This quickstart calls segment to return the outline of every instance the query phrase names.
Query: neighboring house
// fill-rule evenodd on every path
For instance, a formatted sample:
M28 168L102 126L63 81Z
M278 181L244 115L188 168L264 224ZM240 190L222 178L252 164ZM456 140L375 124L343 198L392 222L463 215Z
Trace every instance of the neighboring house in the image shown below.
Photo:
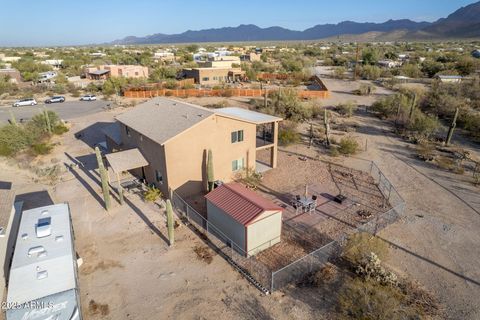
M44 64L52 66L53 68L57 70L61 68L62 68L63 64L63 60L61 59L48 59L44 61L41 62Z
M239 66L241 62L240 57L236 56L219 56L221 57L216 57L210 58L206 61L198 61L197 63L199 67L204 68L231 68L237 65Z
M212 110L183 102L158 97L150 100L116 117L117 123L113 124L104 131L108 150L125 150L138 149L148 164L147 166L134 166L142 161L138 153L133 154L132 165L123 163L116 166L124 171L128 170L148 183L154 183L165 195L169 195L170 190L175 190L182 195L197 194L206 189L206 167L208 150L212 150L215 180L230 182L246 169L264 171L277 166L278 124L281 118L238 108L225 108ZM256 161L257 153L262 150L270 153L270 162L265 164Z
M40 73L39 74L37 81L39 83L47 83L54 82L54 80L57 76L57 73L53 71L49 71Z
M14 83L18 83L22 82L22 80L20 72L18 70L11 68L6 68L4 69L0 69L0 76L7 76L10 78L10 82Z
M172 52L165 51L161 51L159 52L155 52L153 56L154 61L170 62L175 60L175 54Z
M77 258L74 243L74 239L70 212L68 204L57 204L23 211L21 218L9 279L7 299L7 306L18 306L25 303L35 308L11 308L6 311L6 320L33 319L82 319L77 272Z
M148 78L149 74L148 67L137 65L102 65L94 67L89 67L85 68L85 74L88 79L95 80L102 80L107 79L110 77L140 78Z
M255 52L251 52L251 53L244 54L240 56L240 60L243 61L252 62L256 61L260 61L261 59L261 54L259 54Z
M271 201L263 198L252 190L247 189L244 185L237 183L223 184L212 191L205 196L207 208L207 220L219 230L210 227L209 231L215 234L226 242L231 241L230 245L238 252L246 256L254 255L280 242L282 225L282 208ZM224 239L226 235L229 239Z
M15 244L15 240L17 237L18 226L21 214L23 202L14 202L15 194L12 190L0 190L0 261L1 265L0 274L0 301L4 301L4 293L8 277Z
M10 56L4 56L1 60L4 62L8 62L10 63L19 61L21 58L22 57Z
M381 60L377 62L378 66L386 68L392 68L399 67L403 64L402 63L401 61L385 60Z
M439 80L443 83L460 83L463 79L463 77L462 76L454 75L436 75L435 78Z
M245 80L245 72L238 68L192 68L190 69L183 69L182 74L184 78L193 78L196 84L211 86L220 85L218 84L236 82Z

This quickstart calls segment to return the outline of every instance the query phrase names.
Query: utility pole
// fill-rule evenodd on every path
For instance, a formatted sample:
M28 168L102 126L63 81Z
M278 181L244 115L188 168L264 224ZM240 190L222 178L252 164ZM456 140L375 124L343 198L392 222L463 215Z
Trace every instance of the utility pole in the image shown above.
M416 104L417 97L416 93L413 93L413 97L412 104L410 110L409 118L409 122L411 122Z
M358 80L357 79L357 73L359 57L359 44L357 41L356 54L356 59L354 71L353 78L354 81Z
M459 113L459 109L457 106L453 120L448 131L447 137L445 142L445 146L447 146L450 144L453 133L456 127L456 123Z

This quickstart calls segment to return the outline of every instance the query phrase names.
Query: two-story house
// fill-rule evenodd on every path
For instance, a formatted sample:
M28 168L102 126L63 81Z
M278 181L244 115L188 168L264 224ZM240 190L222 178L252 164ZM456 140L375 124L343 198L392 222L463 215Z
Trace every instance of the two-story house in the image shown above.
M207 184L207 160L208 150L212 151L214 174L215 180L230 182L243 170L269 167L275 169L277 162L277 147L278 123L283 119L276 117L240 108L209 109L179 101L157 97L140 105L116 117L117 122L105 130L108 148L112 150L128 150L137 149L141 152L124 153L126 157L132 156L132 166L123 166L121 170L127 169L148 183L154 183L166 196L172 189L183 195L195 194L205 189ZM261 150L270 150L270 164L257 163L256 153ZM148 165L133 169L134 163L143 163L133 159L140 154Z

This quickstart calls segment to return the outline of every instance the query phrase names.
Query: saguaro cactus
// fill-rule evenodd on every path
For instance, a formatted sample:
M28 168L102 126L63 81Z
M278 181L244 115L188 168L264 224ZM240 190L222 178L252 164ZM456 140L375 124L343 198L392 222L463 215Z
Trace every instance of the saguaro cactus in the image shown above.
M45 107L44 111L44 115L46 124L46 128L47 132L51 133L52 131L50 119L49 114L47 109Z
M450 144L453 133L456 127L456 123L459 113L459 109L457 106L453 120L448 131L447 137L445 143L446 147L447 146Z
M330 145L330 138L329 140L330 129L327 110L328 109L324 109L324 124L325 128L326 142L327 145Z
M167 225L168 231L169 246L173 246L174 242L174 221L173 210L172 206L171 201L167 199L166 202Z
M105 206L106 210L110 210L110 198L108 181L107 172L104 166L102 158L100 151L98 147L95 147L95 151L99 170L101 179L103 197L104 197Z
M214 177L213 162L213 158L212 151L210 150L208 150L207 168L207 172L208 190L209 192L213 190L214 182Z

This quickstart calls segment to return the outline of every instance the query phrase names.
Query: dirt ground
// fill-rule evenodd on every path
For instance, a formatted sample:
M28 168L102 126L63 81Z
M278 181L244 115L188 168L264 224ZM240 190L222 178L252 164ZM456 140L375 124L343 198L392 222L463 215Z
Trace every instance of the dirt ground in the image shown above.
M79 276L82 305L85 319L317 319L334 319L332 295L319 293L313 289L293 288L267 296L261 294L243 278L220 256L214 255L210 264L198 258L194 246L207 246L203 241L183 225L176 229L176 241L173 248L169 248L165 240L166 235L165 218L161 209L144 203L135 195L128 195L125 206L116 205L108 213L103 210L97 173L92 168L92 150L89 145L100 137L95 133L106 122L113 121L113 116L123 110L118 109L72 120L72 130L61 138L53 154L42 160L43 165L73 163L80 159L85 166L62 171L58 181L41 180L27 169L19 169L13 161L0 161L0 181L13 181L13 188L26 202L26 208L57 202L70 202L76 238L76 248L84 263L80 268ZM435 294L446 307L449 319L480 319L480 248L480 216L479 190L470 185L463 177L432 168L413 158L411 147L391 133L391 128L383 122L360 112L352 119L361 125L354 134L360 141L368 141L367 149L357 156L375 161L407 202L406 218L381 232L380 236L391 244L392 250L388 265L401 275L416 279ZM342 101L355 100L360 104L367 104L386 93L379 89L373 97L357 97L350 94L355 85L347 81L327 80L327 85L332 91L332 98L321 103L326 106ZM82 140L75 139L73 134L86 128ZM336 158L336 162L348 164L354 159ZM246 102L232 99L230 104Z

